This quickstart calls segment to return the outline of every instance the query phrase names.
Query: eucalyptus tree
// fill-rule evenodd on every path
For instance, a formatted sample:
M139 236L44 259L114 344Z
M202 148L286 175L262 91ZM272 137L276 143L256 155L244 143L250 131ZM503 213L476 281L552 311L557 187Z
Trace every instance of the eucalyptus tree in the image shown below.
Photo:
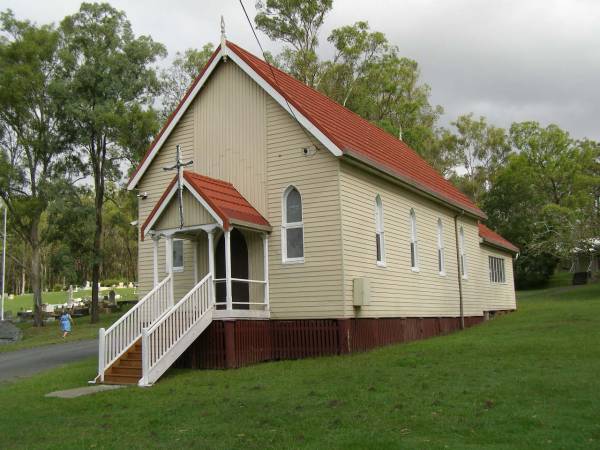
M165 48L148 36L135 36L125 14L106 3L83 3L78 12L65 18L59 27L66 46L62 56L69 93L69 98L66 107L75 132L78 149L81 155L80 171L92 179L94 190L95 224L92 257L92 322L98 322L98 288L103 260L103 211L106 181L120 179L124 160L136 161L158 128L157 114L151 106L155 97L160 91L160 83L154 64L158 58L165 55Z
M0 195L9 208L11 229L31 248L30 280L33 296L34 323L37 327L42 324L41 315L42 293L41 250L44 242L45 214L49 204L54 197L56 181L64 179L68 174L66 160L68 156L72 135L62 106L67 96L65 87L61 77L60 36L52 25L39 26L28 21L17 20L10 10L0 14L1 35L0 40Z
M193 81L207 62L214 51L214 45L211 43L207 43L200 49L188 48L183 53L177 52L172 63L167 69L163 69L160 74L162 87L161 106L161 119L165 120L175 109Z
M257 2L257 8L258 12L254 19L257 27L272 39L284 42L286 46L277 59L283 68L299 80L312 87L318 86L320 71L320 63L316 52L318 45L318 35L327 14L332 8L333 0L267 0Z

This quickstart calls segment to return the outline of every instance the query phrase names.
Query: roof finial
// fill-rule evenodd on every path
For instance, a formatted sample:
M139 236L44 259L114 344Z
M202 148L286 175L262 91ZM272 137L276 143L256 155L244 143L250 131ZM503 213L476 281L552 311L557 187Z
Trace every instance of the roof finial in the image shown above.
M223 55L223 58L226 59L227 57L226 33L225 28L225 23L223 15L221 15L221 21L220 25L221 29L221 51Z

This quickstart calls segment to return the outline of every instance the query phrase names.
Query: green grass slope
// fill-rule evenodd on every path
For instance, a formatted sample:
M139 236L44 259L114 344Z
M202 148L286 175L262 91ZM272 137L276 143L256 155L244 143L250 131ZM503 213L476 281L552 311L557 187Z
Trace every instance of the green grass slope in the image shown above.
M42 447L49 448L302 448L345 449L386 448L455 449L600 448L600 285L529 292L520 299L518 312L459 333L418 342L402 344L350 356L262 364L238 370L220 371L173 370L150 389L130 388L69 400L43 397L46 392L80 386L95 375L95 359L57 369L23 381L0 385L0 448Z

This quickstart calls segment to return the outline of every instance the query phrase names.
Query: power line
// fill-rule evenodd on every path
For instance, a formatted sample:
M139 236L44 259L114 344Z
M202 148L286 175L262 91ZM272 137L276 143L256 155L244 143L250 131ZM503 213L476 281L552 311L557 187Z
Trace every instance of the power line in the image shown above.
M244 13L248 23L257 42L262 54L265 61L269 68L275 83L279 89L280 93L284 91L279 84L276 77L275 72L267 57L262 45L250 18L242 1L243 0L239 0L240 5ZM290 113L303 131L312 145L313 141L312 136L308 133L304 126L300 123L285 95L282 94L282 96L285 101L287 106Z

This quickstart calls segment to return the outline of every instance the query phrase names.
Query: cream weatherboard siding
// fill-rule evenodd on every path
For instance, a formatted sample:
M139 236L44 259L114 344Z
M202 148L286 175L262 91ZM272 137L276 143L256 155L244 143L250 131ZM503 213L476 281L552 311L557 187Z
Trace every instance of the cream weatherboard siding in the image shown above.
M305 156L302 148L314 145L317 141L309 139L294 119L233 63L229 62L219 66L165 143L139 184L139 192L147 192L148 198L139 202L139 223L143 223L173 176L173 172L164 172L162 167L174 164L175 144L181 144L183 160L194 159L192 170L198 173L231 182L273 226L269 244L271 318L297 318L340 317L343 312L339 185L338 162L327 150L320 147L315 155ZM301 264L282 264L280 238L282 193L289 184L295 185L302 195L305 226L305 262ZM193 262L195 249L199 279L208 272L207 237L201 232L196 242L184 241L185 271L175 274L176 297L180 297L193 286L194 278ZM139 271L140 293L151 290L153 275L153 242L148 238L139 245ZM263 279L262 239L258 233L244 230L249 252L249 276L253 279ZM157 226L167 228L177 222L176 208L171 208ZM164 277L165 261L164 238L160 240L159 278ZM258 285L250 289L251 299L262 299L262 290ZM198 216L187 220L205 220Z
M340 221L340 202L338 192L339 163L329 151L317 145L315 140L309 137L288 113L269 97L267 104L267 171L268 218L273 228L269 245L271 317L276 319L291 318L326 318L341 317L343 313L341 244ZM304 263L283 263L281 246L282 198L285 189L293 184L301 194L303 207L304 235ZM306 147L316 148L316 153L311 151L307 157L302 150Z
M185 225L197 225L214 224L215 220L211 215L185 187L183 193L183 212ZM156 230L161 230L178 228L180 225L180 217L178 197L178 192L174 196L170 201L153 227Z
M193 104L195 127L193 156L195 172L232 183L241 194L263 215L267 213L265 188L266 178L266 102L267 94L235 64L230 61L219 65Z
M456 316L460 315L454 219L454 213L446 208L352 165L343 163L340 172L342 211L342 225L344 268L344 293L345 315L349 317L405 317ZM468 276L463 281L464 315L481 315L484 310L495 309L497 305L510 305L506 309L514 308L514 293L512 303L508 300L498 303L494 292L501 290L510 290L510 285L489 287L484 293L481 286L489 286L489 278L483 279L488 267L486 249L480 248L477 221L461 217L457 223L464 228ZM380 195L383 203L384 217L385 266L378 266L376 262L375 229L375 196ZM353 278L365 277L369 279L371 292L369 305L358 308L353 308ZM418 251L418 271L412 271L410 256L410 208L416 212ZM437 246L438 218L443 224L445 275L440 275L438 268ZM507 279L512 283L511 260L506 255Z
M498 310L509 310L516 309L516 302L514 285L513 266L512 254L484 244L480 245L480 261L477 272L480 296L485 306L485 310L491 311ZM489 266L489 256L504 258L505 276L506 283L493 283L490 281Z

